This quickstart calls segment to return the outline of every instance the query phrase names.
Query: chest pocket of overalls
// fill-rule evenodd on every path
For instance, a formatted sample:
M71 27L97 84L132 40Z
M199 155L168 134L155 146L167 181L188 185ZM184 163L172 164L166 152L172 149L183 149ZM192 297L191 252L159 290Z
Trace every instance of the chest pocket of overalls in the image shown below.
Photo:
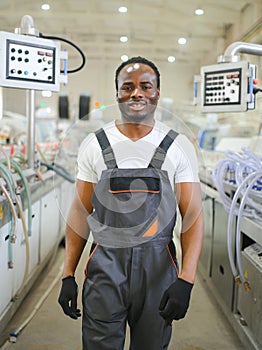
M167 172L161 169L167 150L174 140L177 134L172 130L168 133L161 143L157 148L148 168L124 169L118 168L115 159L111 146L102 128L96 134L98 140L102 150L107 169L102 172L101 177L95 188L93 197L94 213L88 217L88 222L93 234L95 241L101 244L114 247L132 246L143 243L153 238L159 233L163 231L164 226L168 226L170 221L169 232L175 221L175 198L169 181Z
M95 208L95 215L97 220L108 227L108 232L113 229L121 231L121 237L125 234L136 237L151 237L157 233L158 229L158 211L161 203L162 193L162 186L161 175L157 169L150 168L130 169L120 169L116 168L103 171L101 178L95 189L93 199L93 204Z
M135 224L139 225L140 223L145 222L152 221L156 215L157 208L159 207L161 198L161 183L158 174L152 174L152 172L146 176L144 175L151 170L149 169L140 169L141 175L139 173L136 168L132 177L130 172L128 176L121 176L122 169L118 169L118 177L113 174L110 180L110 187L109 191L113 196L113 200L117 201L119 206L123 211L123 207L128 207L130 212L126 212L124 216L123 215L115 216L116 220L115 225L122 227L129 227ZM141 233L144 236L147 232Z

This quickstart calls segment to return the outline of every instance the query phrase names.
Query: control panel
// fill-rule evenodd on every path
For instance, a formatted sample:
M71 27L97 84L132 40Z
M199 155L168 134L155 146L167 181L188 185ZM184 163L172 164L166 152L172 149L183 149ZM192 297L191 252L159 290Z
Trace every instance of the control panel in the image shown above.
M223 63L215 65L202 67L201 70L201 106L203 112L233 112L246 111L248 108L248 103L250 102L249 87L249 81L250 73L249 64L246 60L241 62L227 63Z
M59 91L60 61L60 45L57 43L51 40L35 37L5 32L0 32L0 59L1 63L0 70L0 86L38 90L42 90Z

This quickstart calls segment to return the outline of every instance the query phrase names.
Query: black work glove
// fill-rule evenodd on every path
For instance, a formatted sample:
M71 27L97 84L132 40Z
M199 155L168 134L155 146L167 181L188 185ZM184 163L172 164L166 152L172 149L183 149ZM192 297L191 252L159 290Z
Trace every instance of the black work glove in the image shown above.
M77 305L78 287L76 282L75 281L75 277L71 276L69 276L62 279L62 285L58 301L62 308L65 314L74 319L76 319L81 316L81 314L79 309L77 309Z
M186 314L189 304L191 291L194 285L182 279L178 278L174 283L170 285L168 289L165 291L160 303L159 309L160 311L160 315L165 319L168 324L171 324L173 320L178 320L184 318Z

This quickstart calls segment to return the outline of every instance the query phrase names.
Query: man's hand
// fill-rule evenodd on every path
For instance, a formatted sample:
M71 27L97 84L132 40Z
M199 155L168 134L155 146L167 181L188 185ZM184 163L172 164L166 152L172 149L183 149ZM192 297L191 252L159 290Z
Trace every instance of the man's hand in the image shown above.
M74 277L73 276L69 276L62 279L62 285L58 301L62 308L65 314L74 319L76 319L81 316L80 310L78 308L77 310L77 305L78 287Z
M169 288L165 291L160 303L159 309L160 311L160 315L166 320L168 324L171 324L173 320L178 320L184 318L186 314L189 304L191 291L194 285L182 279L178 278L173 284L171 284Z

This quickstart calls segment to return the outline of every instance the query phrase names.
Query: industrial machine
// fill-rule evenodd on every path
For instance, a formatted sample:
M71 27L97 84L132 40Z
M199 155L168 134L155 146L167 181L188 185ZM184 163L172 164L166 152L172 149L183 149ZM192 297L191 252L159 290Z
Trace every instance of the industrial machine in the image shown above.
M67 67L67 52L60 50L59 40L69 41L65 39L53 37L45 37L35 29L32 17L24 16L21 22L21 28L17 28L14 33L0 31L0 87L7 88L23 89L27 90L26 105L27 113L26 117L8 113L2 111L2 100L0 103L2 119L0 125L1 132L0 153L0 264L1 286L0 313L0 334L2 340L2 332L32 286L38 276L53 256L62 239L66 218L73 196L75 179L71 167L74 169L75 157L70 163L69 159L64 159L64 163L60 162L64 157L60 155L66 153L64 147L70 147L69 143L61 145L61 140L55 139L54 124L49 121L45 126L43 120L36 121L35 90L41 90L58 92L60 88L60 83L67 84L67 73L79 71L85 63L84 56L78 47L83 59L82 66L70 72ZM10 137L12 126L16 130L15 137ZM26 143L22 142L20 137L26 134ZM47 140L46 135L52 135L52 140ZM17 334L11 338L16 339Z
M241 151L228 150L223 153L219 153L220 157L211 169L202 169L200 174L203 194L203 206L206 225L205 238L200 260L200 271L233 327L247 349L257 350L262 348L261 328L262 312L261 296L262 264L262 237L261 233L262 223L262 154L257 152L258 148L252 151L249 147L242 147ZM195 98L197 98L198 84L200 84L201 98L200 96L201 109L202 113L228 113L245 112L256 108L256 94L261 91L257 84L257 67L247 61L241 61L238 52L262 56L262 46L248 43L237 42L230 45L226 50L224 55L219 57L216 65L201 67L201 75L195 78ZM216 148L209 148L208 152Z
M198 98L198 86L200 83L201 97L201 112L238 112L250 110L255 108L255 101L256 93L262 90L256 86L258 84L257 75L257 66L247 61L241 61L238 53L243 53L261 56L262 54L262 46L254 44L239 42L235 42L228 47L223 55L218 58L218 65L202 66L200 75L195 76L194 93L194 102L196 105Z

